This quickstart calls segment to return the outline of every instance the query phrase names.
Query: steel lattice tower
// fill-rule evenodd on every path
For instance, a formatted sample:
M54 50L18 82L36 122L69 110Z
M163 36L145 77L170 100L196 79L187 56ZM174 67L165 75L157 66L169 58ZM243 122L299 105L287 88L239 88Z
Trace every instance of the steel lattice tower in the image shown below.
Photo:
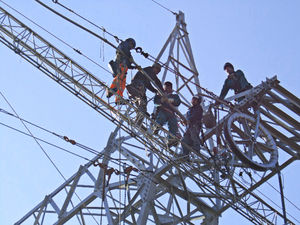
M180 145L176 148L168 148L165 141L169 133L162 128L159 138L152 135L151 124L156 123L146 115L142 126L138 126L135 122L138 115L137 109L130 103L120 107L113 107L103 98L107 85L71 59L2 8L0 8L0 41L98 112L116 125L116 129L112 132L105 148L88 163L79 167L78 171L19 220L15 224L99 224L99 220L106 224L206 224L213 225L218 224L218 218L225 211L231 207L254 224L280 224L284 221L290 224L294 224L292 219L270 202L255 193L255 190L284 168L300 157L299 135L300 125L298 121L300 109L300 99L280 86L276 77L268 79L252 89L232 98L246 97L232 108L229 113L221 113L220 119L210 128L204 127L203 139L206 143L199 153L192 153L190 162L180 161L175 157L181 150ZM194 94L204 92L200 87L197 69L194 60L183 13L179 12L176 17L176 25L156 59L164 62L163 80L172 80L175 84L175 90L182 98L184 106L188 106L191 98ZM122 171L117 170L112 162L113 157L120 154L126 161ZM259 105L260 119L247 108L254 102ZM286 160L278 160L278 152L286 155ZM242 179L243 174L249 175Z

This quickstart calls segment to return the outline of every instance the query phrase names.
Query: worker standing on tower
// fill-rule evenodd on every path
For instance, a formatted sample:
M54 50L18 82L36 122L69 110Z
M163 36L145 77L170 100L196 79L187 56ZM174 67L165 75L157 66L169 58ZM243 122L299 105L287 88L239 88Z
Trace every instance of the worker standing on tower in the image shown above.
M246 79L244 73L240 70L235 71L233 66L231 63L227 62L226 62L224 66L224 70L227 72L228 76L224 83L219 97L220 99L224 99L230 89L234 90L234 93L237 94L252 88L252 86Z
M133 78L130 84L126 86L127 90L129 93L132 100L136 105L140 113L139 114L137 120L137 124L141 124L143 120L144 116L143 115L145 112L147 115L147 102L146 91L147 89L156 94L159 91L151 85L151 81L154 81L156 85L160 90L162 93L163 89L161 82L158 78L157 75L161 70L161 66L159 63L155 63L151 66L143 68L143 71L148 75L145 75L142 71L138 71L134 77Z
M177 118L174 110L173 107L176 108L181 104L181 100L177 94L173 94L172 83L168 81L164 83L164 96L159 95L155 95L154 99L154 103L156 106L156 118L155 120L158 124L162 126L166 123L168 123L168 126L169 132L175 136L177 136L178 131L178 127ZM169 147L176 145L177 145L177 140L169 135L167 143ZM157 132L158 134L159 128L156 127L153 132L156 136Z
M113 90L116 94L115 100L116 104L124 104L124 102L122 102L120 96L122 98L126 83L126 77L128 69L134 69L135 67L131 65L133 62L133 58L130 51L135 48L136 44L135 40L132 38L125 39L127 40L121 42L118 46L116 52L116 57L115 61L111 60L109 63L109 66L113 74L114 78L112 83L110 87L107 91L107 97L110 98L113 94Z
M183 153L180 155L187 158L190 152L189 148L192 148L193 150L198 152L200 150L200 146L201 142L199 137L202 124L202 122L203 110L201 105L202 97L198 95L194 95L191 101L192 106L188 109L188 111L186 115L186 120L183 125L186 125L186 130L183 137L182 141L182 145Z

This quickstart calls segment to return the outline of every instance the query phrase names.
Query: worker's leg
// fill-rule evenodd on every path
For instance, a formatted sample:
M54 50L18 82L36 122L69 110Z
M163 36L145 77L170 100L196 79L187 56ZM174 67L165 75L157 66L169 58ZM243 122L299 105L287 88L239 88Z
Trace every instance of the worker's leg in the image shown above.
M160 110L157 115L156 120L157 123L162 126L167 122L167 117L166 113L161 110Z
M158 112L155 120L157 124L158 123L161 127L162 126L167 122L167 116L165 112L161 110L158 111ZM156 135L157 135L159 131L159 127L155 126L157 125L155 123L153 129L153 134Z
M169 147L178 145L177 137L178 138L180 139L177 134L178 134L178 128L177 119L175 115L173 114L169 114L168 119L168 124L169 132L175 136L175 137L170 136L169 135L167 144Z
M138 109L137 124L139 124L140 125L143 121L144 117L144 114L148 113L147 112L147 100L146 96L142 96L144 97L138 97L137 100L136 104Z
M193 150L195 150L197 152L201 151L200 150L201 141L199 136L200 132L200 127L198 126L192 126L190 131L190 135L192 142L192 146Z
M123 97L123 93L125 89L126 83L126 77L128 68L125 66L124 68L121 64L120 66L121 70L121 74L118 77L116 85L117 83L117 94L115 100L115 102L119 102L121 98L119 97Z
M176 135L178 131L178 125L176 116L173 114L169 114L168 119L168 124L169 132L175 136L176 136Z
M193 142L191 138L190 133L188 130L184 135L183 139L182 140L182 147L183 151L182 155L184 155L184 156L189 154L190 150L189 149L191 146Z

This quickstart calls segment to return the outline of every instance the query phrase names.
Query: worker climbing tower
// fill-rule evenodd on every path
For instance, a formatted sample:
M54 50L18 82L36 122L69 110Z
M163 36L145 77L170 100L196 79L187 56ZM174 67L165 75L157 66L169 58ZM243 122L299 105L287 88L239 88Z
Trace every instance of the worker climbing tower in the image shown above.
M103 116L116 125L109 138L106 147L85 165L81 165L75 173L55 190L47 195L22 218L14 224L162 224L198 224L217 225L223 212L231 208L255 224L294 224L293 217L286 212L284 207L280 208L258 194L256 190L272 177L300 157L299 134L300 126L298 121L300 109L300 100L281 86L276 77L268 79L252 89L222 101L222 108L218 106L205 106L206 115L210 115L211 123L204 123L202 139L203 145L200 152L192 152L190 162L180 160L177 156L181 151L180 146L169 148L166 143L169 132L162 128L157 136L153 135L152 127L156 122L146 115L142 125L136 123L138 112L135 106L129 102L121 106L111 106L104 97L107 85L89 72L5 10L0 7L0 42L18 54ZM156 59L164 65L163 80L170 80L175 83L174 88L183 100L183 105L187 107L192 96L197 93L202 93L214 100L214 95L200 87L197 69L194 61L183 12L179 12L176 16L176 25ZM243 100L234 105L229 103L230 100L242 98ZM283 153L285 158L279 158Z

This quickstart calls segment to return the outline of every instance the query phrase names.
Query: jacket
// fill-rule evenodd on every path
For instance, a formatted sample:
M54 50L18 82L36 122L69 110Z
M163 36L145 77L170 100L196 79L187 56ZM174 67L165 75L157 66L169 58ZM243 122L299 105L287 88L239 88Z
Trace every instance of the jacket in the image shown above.
M154 103L159 111L162 110L165 112L174 113L174 112L170 106L169 103L165 102L161 102L161 100L162 96L158 95L155 95L154 99ZM181 103L181 101L178 95L176 94L171 93L166 95L168 99L174 99L173 103L171 103L174 107L178 107Z
M117 64L123 63L125 65L130 69L132 69L131 63L133 62L133 58L130 51L131 50L129 45L129 41L126 40L122 42L118 45L116 52L116 60L115 60Z
M186 118L188 126L189 127L193 125L198 125L200 126L201 124L203 112L202 106L200 104L196 104L198 105L192 106L190 107L186 115Z
M225 81L219 98L222 99L224 99L230 89L234 90L234 93L237 94L244 91L249 89L253 87L252 86L246 79L243 72L241 70L237 70L231 75L229 75Z
M143 72L138 71L134 77L133 76L132 83L137 82L137 81L142 82L145 87L146 88L152 92L154 93L158 92L155 90L157 89L152 86L151 82L147 76L142 73ZM163 90L163 89L162 85L160 81L157 77L153 70L153 67L145 67L147 68L143 68L143 69L155 83L160 89L162 92Z

